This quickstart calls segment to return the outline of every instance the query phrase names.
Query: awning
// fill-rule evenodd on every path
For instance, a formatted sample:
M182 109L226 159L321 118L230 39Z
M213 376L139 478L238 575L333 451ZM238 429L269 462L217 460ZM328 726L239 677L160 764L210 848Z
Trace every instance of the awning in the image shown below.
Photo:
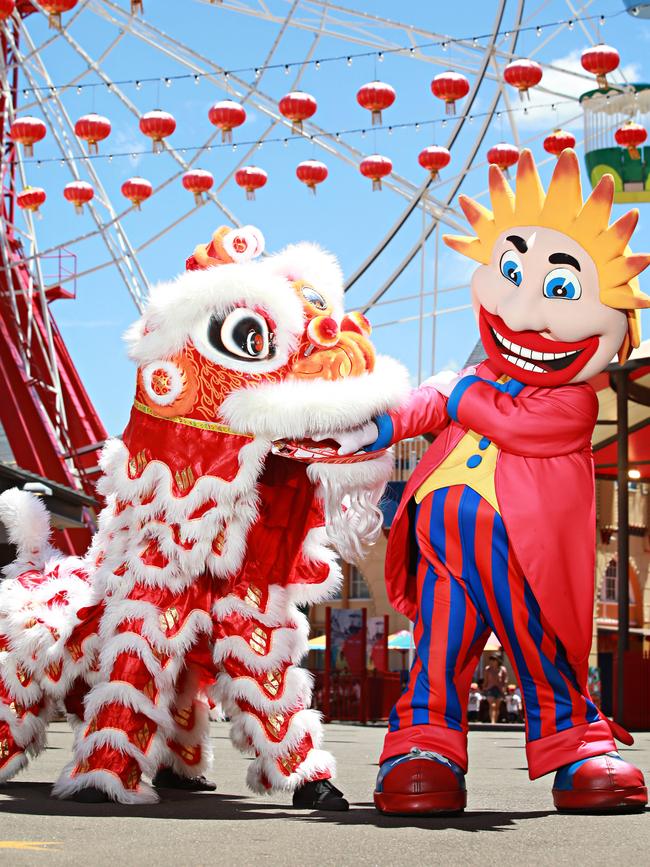
M598 421L592 438L594 453L596 474L598 478L617 478L617 395L616 391L617 377L622 371L627 372L628 380L629 469L640 473L635 478L650 482L650 378L650 340L645 340L624 365L612 364L603 372L589 381L597 393L599 404Z

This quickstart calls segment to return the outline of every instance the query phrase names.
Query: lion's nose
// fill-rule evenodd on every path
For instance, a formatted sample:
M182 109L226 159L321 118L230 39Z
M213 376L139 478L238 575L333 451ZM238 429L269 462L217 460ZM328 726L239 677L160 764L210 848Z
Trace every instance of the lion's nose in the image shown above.
M307 330L307 336L310 342L315 346L321 349L330 349L338 343L340 333L337 321L332 316L316 316L309 322Z

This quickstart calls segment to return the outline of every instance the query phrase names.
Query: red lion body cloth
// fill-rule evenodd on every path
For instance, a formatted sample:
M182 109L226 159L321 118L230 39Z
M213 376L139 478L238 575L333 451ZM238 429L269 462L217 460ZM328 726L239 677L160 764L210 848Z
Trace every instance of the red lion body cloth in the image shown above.
M152 802L158 795L142 778L163 768L189 780L209 764L208 711L217 702L232 722L231 737L237 748L255 755L246 778L253 791L292 790L334 776L334 758L323 750L319 715L311 709L311 677L299 664L307 649L308 625L298 606L322 601L336 590L341 575L330 537L345 557L354 559L381 529L377 501L393 466L389 455L363 456L341 465L333 450L308 444L317 431L345 429L397 404L406 390L405 371L388 359L376 358L363 317L342 314L342 279L336 261L313 245L296 245L264 261L249 261L263 249L260 232L248 226L238 231L220 230L188 260L188 271L175 281L155 288L143 315L128 334L131 356L138 365L136 396L125 435L105 445L99 489L106 501L92 545L84 558L66 558L47 546L48 521L41 502L19 491L7 492L0 500L0 515L19 551L0 590L0 780L11 778L44 744L46 725L57 700L63 700L76 732L74 756L53 789L57 797L72 797L89 790L124 803Z

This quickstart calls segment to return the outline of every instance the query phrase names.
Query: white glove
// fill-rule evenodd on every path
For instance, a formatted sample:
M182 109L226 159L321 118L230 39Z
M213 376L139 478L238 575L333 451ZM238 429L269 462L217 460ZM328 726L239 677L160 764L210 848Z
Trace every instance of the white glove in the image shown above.
M370 421L362 426L338 433L330 433L312 437L315 441L319 441L327 439L334 439L339 445L338 454L342 456L353 454L359 451L365 446L370 445L376 441L379 435L379 431L377 426L374 421Z
M458 373L451 371L443 371L422 382L421 386L431 387L435 388L438 392L448 398L456 385L460 380L466 376L475 375L477 368L472 365Z

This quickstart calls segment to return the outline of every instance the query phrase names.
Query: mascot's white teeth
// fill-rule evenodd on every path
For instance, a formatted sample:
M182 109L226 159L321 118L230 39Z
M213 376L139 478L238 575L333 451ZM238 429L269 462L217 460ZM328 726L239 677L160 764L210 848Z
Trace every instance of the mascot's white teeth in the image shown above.
M581 350L567 351L555 353L537 351L517 344L504 337L492 328L492 335L500 348L509 351L503 353L504 359L513 364L523 369L535 372L548 373L549 369L541 367L533 362L537 361L549 364L550 369L557 369L557 367L566 367L577 357Z

